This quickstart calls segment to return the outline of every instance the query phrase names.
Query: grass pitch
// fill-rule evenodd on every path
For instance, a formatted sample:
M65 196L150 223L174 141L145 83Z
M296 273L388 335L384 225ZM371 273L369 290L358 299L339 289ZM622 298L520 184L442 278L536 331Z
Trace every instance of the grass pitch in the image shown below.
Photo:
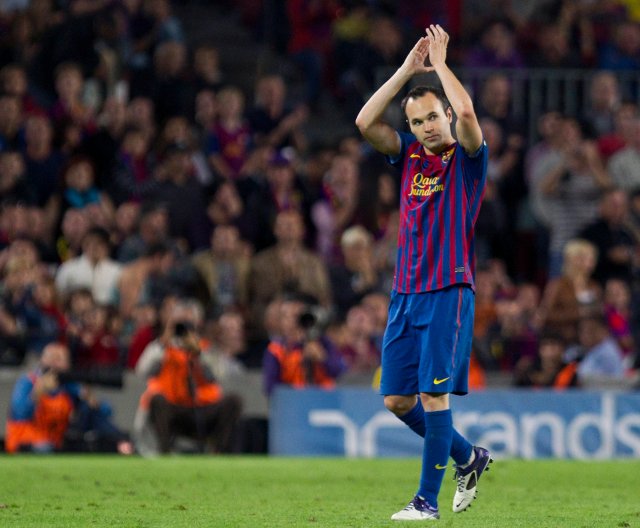
M390 521L389 516L406 505L417 487L419 460L356 460L317 458L222 457L169 457L150 460L112 456L0 456L0 527L81 527L171 528L222 527L389 527L408 524ZM480 482L479 497L467 512L455 514L450 510L454 486L451 469L447 471L440 499L441 527L572 527L640 528L640 460L598 462L509 460L495 462Z

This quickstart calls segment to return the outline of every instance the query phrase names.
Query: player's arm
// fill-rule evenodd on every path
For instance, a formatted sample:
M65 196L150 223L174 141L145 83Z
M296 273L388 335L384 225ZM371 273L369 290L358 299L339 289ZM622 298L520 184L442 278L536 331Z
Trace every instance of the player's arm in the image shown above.
M401 89L415 74L427 72L432 70L424 66L428 53L429 46L427 37L422 37L410 52L401 66L371 97L365 104L356 118L355 123L363 136L375 149L384 154L393 156L399 154L401 149L401 141L397 132L389 125L382 120L384 112L393 99Z
M457 118L456 129L457 140L467 153L474 154L482 144L482 132L476 116L471 98L462 84L446 64L446 53L449 36L439 25L431 25L426 31L429 44L428 54L432 66L439 78L445 93Z

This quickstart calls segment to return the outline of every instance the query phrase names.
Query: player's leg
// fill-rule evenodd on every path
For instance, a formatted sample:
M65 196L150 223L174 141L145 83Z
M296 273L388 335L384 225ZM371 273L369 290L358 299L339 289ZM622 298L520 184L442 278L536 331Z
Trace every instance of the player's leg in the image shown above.
M489 451L483 448L471 445L464 437L454 430L451 448L451 456L456 463L456 491L454 495L452 508L454 512L461 512L468 508L477 495L477 485L480 478L492 460ZM454 383L450 388L451 393L463 395L468 393L468 373L473 331L474 299L473 293L469 288L463 287L458 290L459 300L455 309L457 314L457 327L455 353L453 357L454 369L453 377Z
M424 438L425 434L425 423L424 408L421 400L416 396L403 396L396 395L392 396L385 396L385 407L393 413L402 421L410 427L415 433ZM461 467L471 462L473 455L473 445L454 428L452 430L452 438L450 455L457 465Z
M407 316L407 295L392 293L387 326L384 337L382 354L380 391L384 396L384 403L387 408L402 420L417 433L424 437L424 411L421 403L416 396L418 392L419 349L414 331L408 321ZM404 509L391 516L395 520L427 520L439 518L439 513L424 500L417 496Z

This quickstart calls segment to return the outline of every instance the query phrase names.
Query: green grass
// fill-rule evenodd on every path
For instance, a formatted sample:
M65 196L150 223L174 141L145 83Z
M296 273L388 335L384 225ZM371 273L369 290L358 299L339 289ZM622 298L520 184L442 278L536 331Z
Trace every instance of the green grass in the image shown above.
M390 515L403 507L415 491L419 468L419 460L355 460L316 458L218 457L170 457L151 460L103 456L0 456L0 527L110 527L142 528L151 527L191 528L202 527L391 527L400 524L389 520ZM598 462L509 460L496 462L480 483L479 497L469 511L454 515L450 509L455 484L448 469L440 498L441 527L571 527L640 528L640 460Z

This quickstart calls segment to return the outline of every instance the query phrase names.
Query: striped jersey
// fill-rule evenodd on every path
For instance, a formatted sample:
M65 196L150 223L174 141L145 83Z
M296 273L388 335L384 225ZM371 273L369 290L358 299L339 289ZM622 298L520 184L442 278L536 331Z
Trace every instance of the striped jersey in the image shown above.
M438 290L456 284L468 284L474 289L475 264L474 259L474 226L477 219L485 187L487 169L488 149L485 141L474 155L468 155L459 143L454 143L437 155L428 155L412 133L399 132L401 140L401 153L396 157L387 157L389 162L402 170L400 209L400 220L396 266L393 289L400 293L417 293Z

